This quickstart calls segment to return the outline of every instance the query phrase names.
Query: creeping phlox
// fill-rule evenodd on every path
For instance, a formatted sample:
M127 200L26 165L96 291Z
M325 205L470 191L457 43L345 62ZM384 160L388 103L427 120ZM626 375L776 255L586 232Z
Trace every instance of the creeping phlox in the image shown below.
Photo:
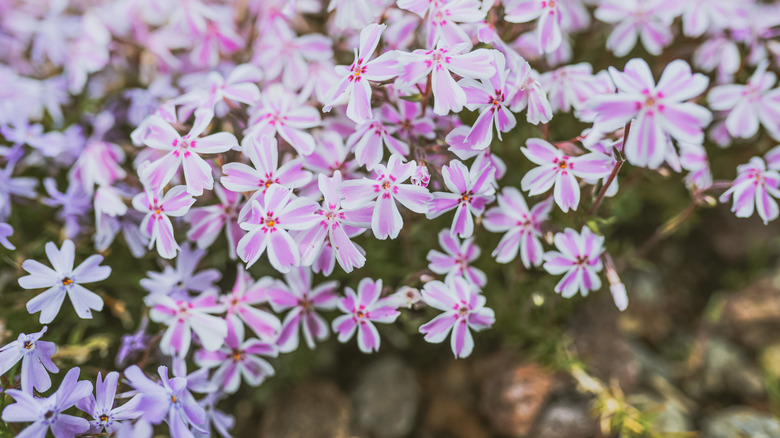
M18 292L6 287L2 294L22 296L36 330L25 329L0 349L0 369L9 403L1 418L24 436L103 434L136 438L166 432L175 437L229 435L235 419L216 408L223 398L275 376L276 356L328 342L355 342L363 354L401 346L380 341L389 324L415 324L422 340L438 344L448 339L455 358L467 358L496 319L497 293L484 269L488 262L508 264L550 281L548 291L566 298L601 291L603 270L617 308L625 310L630 293L620 281L597 210L605 198L619 195L622 175L688 173L678 180L696 203L730 202L736 217L759 216L766 224L780 216L780 149L762 146L780 139L780 90L777 86L779 6L751 0L268 0L249 2L150 0L106 0L89 2L0 0L0 256L22 261ZM159 265L136 284L126 284L134 266L113 266L113 272L139 299L128 307L145 309L135 332L124 335L115 362L122 370L94 375L94 388L77 367L66 370L56 390L51 378L69 363L57 360L54 336L67 320L91 319L105 307L122 307L109 284L111 255L125 252ZM727 181L715 181L709 164L707 139L724 148L745 138L759 146ZM433 238L425 262L414 247L390 280L371 267L396 261L367 250L397 238L409 247ZM613 53L612 65L592 65L573 50L572 42L585 32L608 34L604 47L587 51ZM52 212L55 234L41 251L22 239L26 217ZM690 59L654 58L684 34L691 45ZM480 238L495 241L481 256Z

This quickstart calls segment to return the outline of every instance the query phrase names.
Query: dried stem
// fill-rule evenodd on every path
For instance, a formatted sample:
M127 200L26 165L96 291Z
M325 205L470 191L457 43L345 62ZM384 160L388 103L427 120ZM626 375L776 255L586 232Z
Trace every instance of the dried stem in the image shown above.
M587 214L589 216L594 214L606 195L607 191L616 177L619 171L623 164L624 160L617 160L615 165L612 170L611 174L599 192L596 199L593 204L588 211ZM626 123L624 128L623 141L623 145L625 145L630 131L631 121Z

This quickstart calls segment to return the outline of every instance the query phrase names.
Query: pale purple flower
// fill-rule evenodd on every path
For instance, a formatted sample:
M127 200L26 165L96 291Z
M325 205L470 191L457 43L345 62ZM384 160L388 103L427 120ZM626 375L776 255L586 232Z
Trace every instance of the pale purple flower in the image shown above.
M561 31L561 10L564 6L560 0L516 0L507 3L505 11L505 20L514 23L525 23L538 19L537 30L537 42L540 53L549 53L555 51L561 44L563 39Z
M288 311L283 321L281 333L277 342L280 352L290 352L296 350L299 345L299 331L303 333L304 341L309 349L314 349L316 341L323 341L328 337L329 331L327 321L316 311L336 309L338 298L335 292L339 282L329 281L313 287L311 270L302 266L293 270L285 275L285 283L277 282L268 290L269 301L274 311L278 313Z
M136 332L132 334L126 334L121 337L121 344L116 359L117 366L125 364L127 359L136 356L141 352L145 351L152 336L146 332L149 320L147 316L144 315Z
M170 217L181 217L187 213L195 200L186 190L186 186L181 185L171 188L163 197L161 189L154 192L146 186L144 192L140 193L133 198L132 203L135 209L146 214L140 224L140 230L150 239L148 244L150 249L156 244L157 251L163 258L170 259L175 257L179 247L175 239L173 227Z
M515 91L507 86L507 77L509 73L505 67L505 57L498 52L493 63L496 73L488 80L476 81L472 79L463 79L459 83L463 88L467 97L466 107L471 111L480 111L479 116L465 139L466 143L470 144L472 149L482 150L490 146L493 138L493 127L495 126L499 140L502 140L501 133L508 132L516 126L516 117L507 109Z
M372 230L376 238L384 240L388 237L395 239L403 226L403 220L397 207L396 201L413 211L422 214L428 212L428 204L434 198L426 188L410 184L404 184L415 172L417 167L415 162L404 163L402 157L394 153L389 159L386 167L380 164L375 167L374 171L375 179L364 178L342 182L342 209L355 210L373 203L373 212L371 222Z
M275 374L273 367L261 356L275 357L279 354L277 347L272 343L263 342L255 338L245 340L244 325L236 316L228 319L227 335L224 346L216 351L198 350L195 355L195 360L198 365L205 368L217 368L212 377L212 382L216 384L220 389L229 394L235 393L239 388L242 380L253 387L259 386L265 379Z
M724 35L711 37L707 39L695 50L693 57L693 64L702 70L708 72L715 70L717 73L717 82L722 83L731 82L734 74L738 71L741 65L741 59L740 50L736 42Z
M474 342L471 330L480 331L494 325L495 315L492 309L485 307L486 300L474 284L468 282L462 278L457 276L446 279L444 283L440 281L431 281L425 284L422 293L422 299L428 306L444 312L419 328L419 332L425 335L425 340L432 343L442 343L451 332L451 348L456 358L466 358L473 352Z
M316 263L315 271L328 275L332 272L334 265L331 257L348 273L354 269L362 267L365 263L364 251L350 239L361 233L367 228L371 226L372 210L370 205L350 209L342 207L342 196L341 189L342 183L341 172L337 170L330 179L323 174L319 174L318 185L323 197L321 206L316 213L320 218L318 224L307 230L301 231L296 238L299 244L302 260L302 264L308 266Z
M280 84L275 84L266 88L259 103L250 111L249 126L244 134L250 137L279 135L301 155L309 155L315 150L315 141L311 134L303 130L321 125L321 114L313 107L305 104L300 97L293 94Z
M481 216L485 210L485 206L494 199L495 170L488 162L474 163L470 169L459 160L454 160L441 168L445 186L449 192L433 192L433 199L427 214L427 218L434 218L454 209L456 209L451 228L451 234L457 234L463 238L471 237L474 229L474 222L473 215Z
M587 104L598 113L596 123L607 129L617 129L636 117L623 150L628 161L637 166L646 166L652 169L656 168L662 164L668 149L666 134L680 141L699 144L704 139L703 128L708 125L712 117L708 110L696 104L686 101L699 95L705 90L709 81L707 77L701 74L692 74L689 64L682 60L675 60L667 65L657 85L648 65L644 60L636 58L629 61L622 73L611 67L610 74L618 90L617 94L595 96Z
M445 46L452 46L463 43L471 45L471 39L467 33L458 23L477 23L485 19L486 11L482 9L482 3L478 0L451 0L447 1L432 1L425 25L426 39L426 48L434 48L440 43Z
M141 395L136 395L121 406L114 407L119 375L117 371L107 373L105 381L99 371L95 386L96 396L91 394L76 403L77 408L90 415L92 419L88 433L97 434L106 432L110 434L117 431L120 421L138 418L143 413L137 408L141 401Z
M327 10L329 12L335 11L334 16L334 23L337 28L342 30L351 29L365 29L366 25L371 26L370 24L381 12L383 8L381 0L330 0Z
M64 193L58 190L56 181L52 178L48 178L44 180L44 186L49 196L43 199L43 203L51 207L60 208L56 215L59 220L64 223L65 238L73 238L78 234L81 229L81 225L87 217L88 213L92 207L92 197L84 191L81 184L71 182Z
M254 52L253 63L262 67L267 79L275 79L281 77L282 84L289 90L297 90L312 80L314 76L308 74L309 63L330 61L333 57L332 42L326 35L312 33L299 36L293 31L285 29L287 31L270 33L259 41Z
M261 135L257 137L250 137L243 149L243 154L250 159L252 166L238 162L226 163L222 169L223 174L220 181L225 188L234 192L259 192L263 193L274 184L279 184L290 189L300 188L311 180L311 173L302 169L302 162L301 158L290 160L279 167L279 148L275 139L267 135Z
M229 430L233 428L235 424L235 417L217 409L216 405L221 398L225 395L220 392L210 392L205 397L198 401L199 405L204 409L206 419L202 427L207 432L193 431L196 438L211 438L211 430L209 425L216 429L220 436L224 438L232 438Z
M254 282L249 274L239 264L236 280L230 293L221 297L223 305L227 308L227 316L235 315L253 330L260 340L267 342L275 342L283 328L277 316L255 306L269 301L269 294L276 281L269 277L263 277Z
M765 224L777 218L779 213L778 205L774 198L780 198L780 173L776 170L767 170L764 160L758 157L754 157L747 163L737 167L738 174L731 186L720 198L720 202L727 202L729 198L733 197L732 211L739 217L743 218L750 217L756 211Z
M455 276L459 276L473 283L480 288L485 286L487 282L487 277L483 271L470 265L470 264L480 256L480 249L474 242L474 237L466 239L461 243L457 237L453 236L449 229L441 230L438 236L439 243L445 253L435 250L430 250L426 257L429 262L428 266L430 270L438 274L446 274L446 279Z
M526 147L520 149L527 158L539 166L526 173L521 182L522 189L529 192L530 197L542 194L554 187L554 199L562 211L576 210L580 200L580 188L576 177L592 179L598 179L610 174L614 162L608 156L596 152L574 157L569 156L545 140L532 138L527 140Z
M780 138L780 126L777 121L780 116L780 88L772 89L777 80L775 73L767 71L768 63L762 62L745 85L733 84L727 84L713 87L708 94L708 99L711 109L721 111L730 110L726 120L726 127L731 136L739 138L750 138L758 132L760 122L773 137Z
M60 370L52 361L50 357L56 352L56 345L52 342L39 340L48 329L45 325L40 332L30 334L20 333L17 339L0 348L0 375L4 375L21 360L21 389L31 395L34 389L41 393L47 391L51 386L51 380L48 372L56 373Z
M243 196L239 193L223 188L221 184L215 184L214 190L218 203L210 206L193 208L185 219L190 223L191 227L187 234L187 238L196 242L199 248L205 249L211 246L224 228L226 238L228 243L229 257L233 260L237 258L236 247L241 235L241 230L238 224L238 215Z
M360 350L365 353L370 353L379 349L381 340L374 323L382 323L386 324L394 322L401 313L386 299L380 299L382 288L382 279L375 281L369 278L364 278L359 282L357 295L352 288L345 288L346 297L339 301L338 308L346 314L337 317L332 324L333 330L338 333L339 342L344 343L353 337L357 330L357 341Z
M161 294L168 295L175 299L188 299L190 292L196 295L214 287L214 283L221 278L221 273L216 269L211 269L195 272L199 263L206 254L205 250L193 248L188 242L182 247L179 255L176 260L176 267L165 266L162 272L147 271L147 278L140 279L140 285L151 294Z
M6 390L7 394L14 398L16 403L6 406L2 413L2 420L8 423L25 422L32 423L19 433L18 437L45 437L49 430L58 438L73 438L87 432L90 426L89 422L85 419L62 413L66 410L91 393L93 386L89 381L77 381L81 370L76 367L68 371L59 388L55 393L45 398L39 398L20 390L12 389Z
M541 224L547 220L553 204L552 196L529 209L521 193L515 187L505 187L497 197L498 206L490 209L485 213L484 225L487 230L493 232L506 232L492 254L498 263L508 263L515 259L519 250L522 263L527 268L541 265L543 256Z
M217 293L213 290L201 293L198 297L187 300L176 300L166 295L158 294L148 295L145 301L150 310L150 319L168 326L160 342L160 351L167 355L184 357L188 351L191 343L193 330L197 335L200 343L208 351L214 351L221 347L227 333L227 329L225 319L213 315L224 312L225 308L219 301Z
M364 123L358 125L355 132L347 139L346 146L354 151L357 163L369 170L373 170L382 160L383 156L383 144L391 154L396 153L406 157L409 153L409 144L392 136L398 128L390 126L386 126L379 118L379 112L375 111L374 118Z
M627 55L640 39L645 49L652 55L659 55L662 51L663 47L669 44L673 39L671 24L676 15L678 2L670 0L606 0L601 2L595 12L595 18L608 23L617 23L607 40L607 48L619 57Z
M195 114L195 121L192 128L188 134L182 136L167 122L157 116L153 116L149 127L150 131L144 139L144 144L152 148L166 152L164 156L144 168L140 176L148 186L154 189L162 189L173 177L181 166L183 167L187 190L190 194L198 196L202 194L204 189L212 190L213 184L212 167L199 155L225 152L238 146L238 142L233 134L226 132L218 133L203 137L199 137L207 128L213 117L213 113L207 110L198 110Z
M253 105L261 98L260 91L256 83L263 79L263 72L258 68L252 65L247 64L243 64L236 67L230 72L226 78L222 76L219 72L213 71L208 74L207 79L208 80L207 97L201 107L213 111L218 104L226 100Z
M11 196L19 196L27 198L34 199L37 195L35 191L38 182L35 178L25 177L13 177L14 163L8 163L4 169L0 169L0 221L5 219L11 214Z
M71 240L65 240L59 250L53 242L48 242L45 246L46 253L54 269L48 267L37 261L29 259L23 262L22 268L30 274L19 279L18 284L25 289L49 288L44 292L27 302L27 309L30 314L41 312L40 319L41 324L49 324L59 312L66 295L68 295L78 316L83 319L92 319L92 310L100 311L103 307L103 299L98 295L80 285L105 280L111 274L111 268L107 266L100 266L104 256L98 255L92 255L74 269L75 245Z
M604 237L595 234L585 225L579 233L569 227L554 236L554 241L557 251L550 251L544 254L544 269L551 274L556 275L565 274L555 288L555 292L566 298L571 298L579 291L583 296L587 296L590 291L600 289L602 284L598 274L603 268L601 257L603 250Z
M337 66L337 72L342 78L338 84L333 87L325 104L324 111L329 111L331 107L348 99L347 116L358 124L370 119L372 115L370 100L372 93L369 81L382 81L391 79L397 75L396 66L396 54L392 52L387 52L372 60L370 59L376 49L381 35L387 25L371 24L361 30L359 51L356 51L354 63L348 68L344 66Z
M0 244L7 249L12 250L16 249L14 245L10 242L8 238L12 235L14 231L12 227L8 224L0 221Z
M402 70L396 82L396 86L401 89L411 89L423 81L430 73L432 91L434 98L434 114L445 115L451 111L459 113L468 101L466 93L460 85L452 78L453 73L465 78L474 79L488 79L497 72L492 64L495 52L487 49L479 49L469 52L470 44L459 44L451 47L441 47L429 50L418 49L410 53L403 53L397 58Z
M305 230L317 223L320 218L315 214L319 206L311 199L306 197L293 198L292 190L278 184L274 184L267 189L262 199L253 200L246 221L241 223L241 228L249 232L238 242L237 252L240 258L245 261L248 267L254 264L267 249L269 261L274 268L280 272L288 272L292 266L299 266L301 260L299 248L288 231L295 230Z
M158 371L161 381L157 383L148 378L137 365L132 365L123 372L130 385L142 396L137 408L143 412L142 419L153 424L159 424L164 420L168 423L170 435L174 438L184 438L193 436L190 427L199 430L205 422L205 413L187 388L188 384L187 377L177 377L169 378L167 366L159 366Z

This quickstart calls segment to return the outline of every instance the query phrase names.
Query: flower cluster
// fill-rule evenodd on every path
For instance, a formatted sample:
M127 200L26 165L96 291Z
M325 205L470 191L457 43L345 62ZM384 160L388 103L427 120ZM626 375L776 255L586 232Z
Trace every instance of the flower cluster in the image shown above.
M717 190L739 218L756 214L766 223L780 216L780 149L762 146L780 140L780 88L775 87L780 54L776 40L780 9L759 1L567 0L268 0L253 2L110 0L85 2L0 0L0 195L0 251L14 251L27 275L17 279L21 290L44 290L28 299L25 309L43 326L0 347L0 375L10 377L6 394L15 400L1 411L5 423L24 423L25 436L101 434L150 437L165 424L173 437L228 435L234 420L215 405L244 385L257 386L275 374L276 357L300 348L316 349L332 335L343 344L354 338L363 354L379 351L387 324L415 324L420 338L435 344L448 339L455 358L471 356L480 332L494 325L493 280L479 267L495 262L540 278L564 275L550 290L566 298L601 290L604 267L617 308L625 310L629 299L608 254L609 238L597 209L606 197L618 196L621 177L689 172L682 180L694 205L717 201L707 192ZM123 252L161 266L131 285L145 314L136 333L124 335L116 362L124 369L96 375L94 387L72 366L52 391L56 345L45 339L49 329L75 316L63 305L66 295L79 319L89 319L115 301L104 257ZM396 240L412 245L438 235L439 249L426 248L428 261L406 259L405 269L418 263L400 284L376 276L365 242ZM708 158L707 137L722 147L760 138L757 155L738 167L734 181L714 181ZM609 32L606 45L620 67L588 64L572 49L572 41L593 26ZM38 250L18 237L28 213L52 212L59 237ZM697 38L692 57L657 66L629 53L659 54L682 35ZM492 232L496 241L481 258L480 239Z

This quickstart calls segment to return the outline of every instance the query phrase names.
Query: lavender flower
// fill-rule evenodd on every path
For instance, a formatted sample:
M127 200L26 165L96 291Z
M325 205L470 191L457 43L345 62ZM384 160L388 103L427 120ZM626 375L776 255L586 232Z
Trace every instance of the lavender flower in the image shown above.
M103 307L103 299L99 296L80 285L105 280L111 274L111 268L107 266L99 266L103 259L102 255L92 255L74 269L75 246L71 240L66 240L59 250L53 242L48 242L45 246L45 251L54 269L48 267L34 260L25 260L21 267L30 274L18 280L20 287L27 289L49 288L44 292L27 302L27 309L30 314L41 312L40 319L41 324L49 324L59 312L66 294L68 295L78 316L83 319L92 319L92 310L100 311Z
M52 342L39 340L48 329L45 325L41 331L31 334L20 333L17 339L0 348L0 375L4 375L21 360L21 389L31 395L34 389L41 393L47 391L51 386L51 380L47 371L54 373L59 371L58 367L52 362L50 357L56 352L56 345Z
M83 398L76 403L77 408L90 415L93 419L90 423L90 428L88 433L101 433L106 432L110 434L116 432L120 421L138 418L143 413L137 408L141 401L141 395L135 395L128 401L119 407L114 407L117 387L119 377L119 373L114 371L107 374L104 381L101 373L98 373L96 384L96 396L91 394Z

